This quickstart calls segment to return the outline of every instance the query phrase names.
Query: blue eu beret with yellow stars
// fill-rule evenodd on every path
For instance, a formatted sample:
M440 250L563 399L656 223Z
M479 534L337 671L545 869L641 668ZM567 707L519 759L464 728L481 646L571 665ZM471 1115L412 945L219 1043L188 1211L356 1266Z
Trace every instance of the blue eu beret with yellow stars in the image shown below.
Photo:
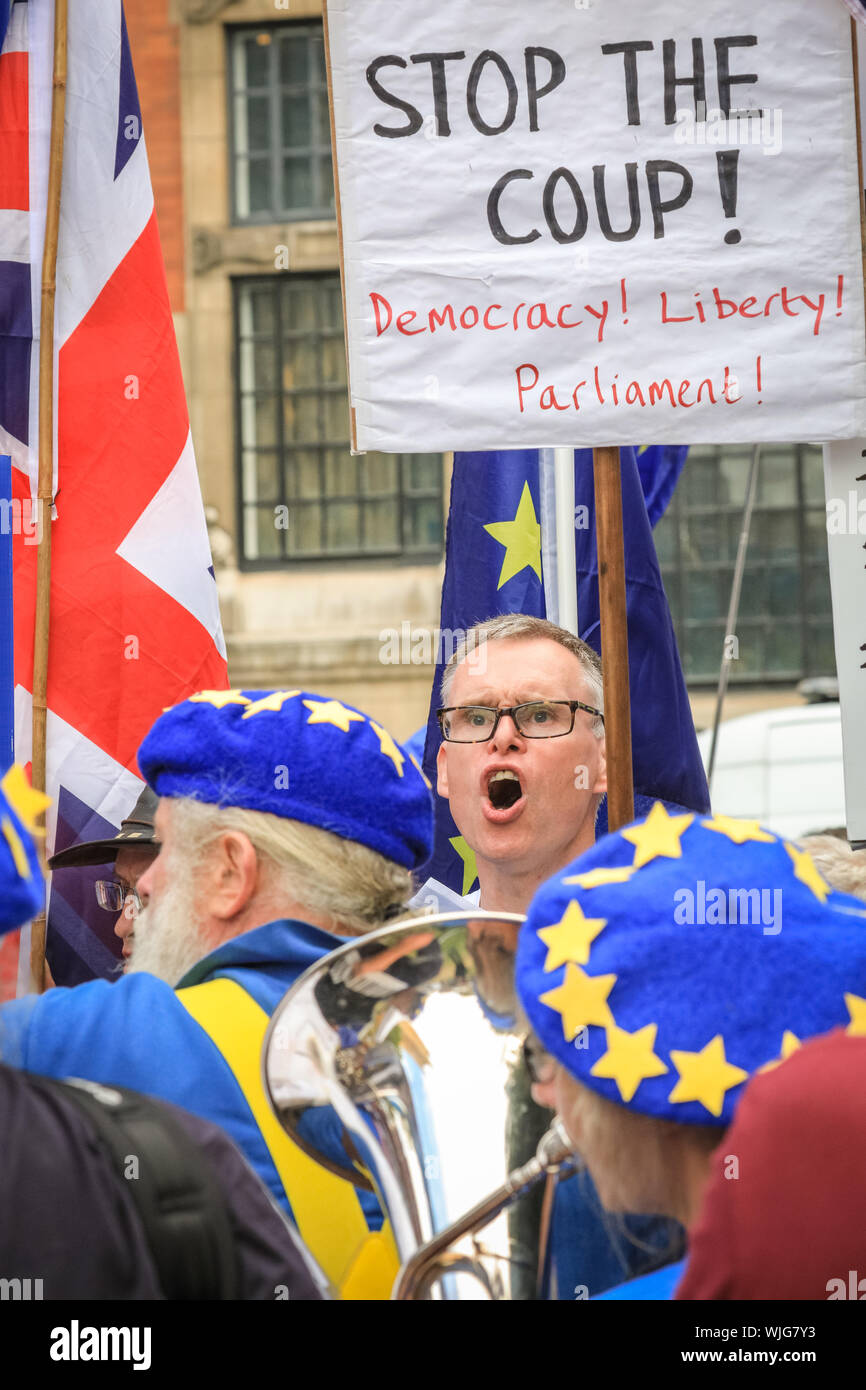
M648 816L606 837L539 889L520 934L516 966L518 991L538 1039L574 1077L606 1098L640 1112L679 1123L727 1125L748 1077L783 1060L806 1039L839 1026L866 1036L866 904L827 886L808 853L754 822L696 814L671 815L657 802Z
M0 783L0 934L17 928L40 913L44 907L43 880L36 848L30 832L34 829L36 817L49 803L49 798L31 789L24 770L13 764Z
M300 821L362 844L409 869L420 867L431 855L433 827L432 794L418 763L374 719L338 700L302 691L201 691L168 710L156 721L139 749L138 760L143 776L160 797L189 797L209 804L239 807Z

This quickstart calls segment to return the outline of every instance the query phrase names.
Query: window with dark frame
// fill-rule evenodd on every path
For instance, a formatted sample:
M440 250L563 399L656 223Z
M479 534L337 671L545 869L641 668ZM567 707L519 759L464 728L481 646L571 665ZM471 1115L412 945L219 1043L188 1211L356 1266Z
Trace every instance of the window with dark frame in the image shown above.
M334 219L335 207L328 98L322 27L320 23L275 25L229 30L231 87L230 116L233 175L233 215L236 222L272 222L277 220Z
M246 567L276 567L293 561L398 557L437 560L443 545L443 462L441 454L351 454L340 280L337 273L244 279L235 283L241 559Z
M828 567L826 516L821 449L815 445L762 446L756 500L736 631L737 655L730 668L730 683L794 682L809 676L836 674ZM743 513L751 451L750 446L693 446L671 503L655 530L655 541L687 681L692 685L717 682L726 631L726 618Z

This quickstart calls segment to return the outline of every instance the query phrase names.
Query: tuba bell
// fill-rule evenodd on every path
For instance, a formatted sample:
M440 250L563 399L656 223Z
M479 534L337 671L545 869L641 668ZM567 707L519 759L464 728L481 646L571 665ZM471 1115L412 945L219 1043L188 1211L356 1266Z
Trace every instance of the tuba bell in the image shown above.
M554 1183L577 1165L563 1129L532 1101L522 1048L529 1030L514 991L514 961L522 916L478 911L416 918L357 938L313 964L288 992L271 1018L262 1053L263 1079L274 1111L291 1139L320 1164L352 1183L364 1197L369 1222L384 1221L395 1246L399 1269L392 1299L511 1299L536 1297L544 1255L544 1232Z

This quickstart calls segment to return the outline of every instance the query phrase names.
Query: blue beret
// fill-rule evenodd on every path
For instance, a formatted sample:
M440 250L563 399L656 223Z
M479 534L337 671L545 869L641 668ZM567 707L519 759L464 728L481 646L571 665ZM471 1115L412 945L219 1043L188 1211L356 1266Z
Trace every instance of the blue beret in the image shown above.
M851 1033L866 1034L866 904L829 888L807 852L753 822L688 813L671 816L658 802L646 817L604 839L540 888L533 900L517 946L517 989L539 1041L580 1081L608 1099L649 1115L682 1123L726 1125L731 1119L748 1077L786 1057L806 1039L844 1024Z
M411 870L431 857L433 827L432 795L423 771L374 719L340 701L301 691L202 691L167 711L156 721L139 749L138 760L143 776L160 797L189 797L209 804L245 808L299 821L362 844Z
M22 769L16 766L6 773L0 786L0 934L4 934L30 920L42 911L45 906L43 880L36 848L25 822L29 819L29 812L41 810L48 799L31 790Z

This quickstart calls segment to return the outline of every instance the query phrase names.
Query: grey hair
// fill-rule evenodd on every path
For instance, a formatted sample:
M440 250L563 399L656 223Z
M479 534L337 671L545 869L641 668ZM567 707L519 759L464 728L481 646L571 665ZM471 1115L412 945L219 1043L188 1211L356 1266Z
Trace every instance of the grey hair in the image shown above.
M233 831L246 835L265 869L267 890L278 903L295 904L331 919L334 931L344 935L363 934L387 922L394 922L406 908L415 888L410 871L366 846L305 823L267 813L230 806L221 807L187 798L171 799L174 840L188 872L194 875L211 845L222 832Z
M802 836L798 842L802 849L807 850L824 880L835 890L866 900L866 852L853 850L847 841L829 833Z
M488 642L515 639L548 639L562 646L576 657L580 664L589 693L589 702L604 712L604 693L601 660L595 651L586 643L569 631L545 619L520 613L498 616L477 624L460 635L443 672L440 689L441 702L443 706L448 704L457 666ZM597 738L603 737L604 727L602 719L593 718L592 730Z
M725 1124L685 1124L640 1112L599 1094L560 1064L559 1090L560 1114L569 1135L580 1135L582 1155L589 1160L586 1167L595 1184L603 1210L614 1215L613 1229L617 1229L616 1216L625 1212L680 1218L684 1190L683 1173L688 1151L696 1151L708 1159L725 1134Z

